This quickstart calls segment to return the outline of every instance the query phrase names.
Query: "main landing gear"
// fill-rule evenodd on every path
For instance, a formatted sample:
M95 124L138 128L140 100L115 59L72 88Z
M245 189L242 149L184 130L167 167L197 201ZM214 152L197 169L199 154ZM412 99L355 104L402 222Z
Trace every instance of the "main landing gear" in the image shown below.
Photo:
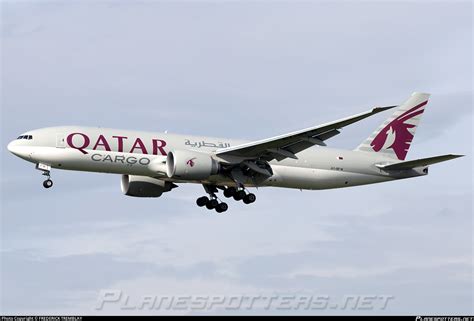
M245 204L250 204L256 201L256 197L255 194L251 193L246 193L245 189L242 188L238 189L234 188L236 187L227 187L229 188L225 188L223 193L225 197L229 198L233 197L235 199L234 200L238 201L242 200Z
M200 207L205 207L210 210L215 209L217 213L222 213L228 210L228 205L224 202L220 202L217 196L216 195L217 189L215 186L203 185L204 188L209 195L209 197L205 196L201 197L196 200L196 204Z
M36 169L39 170L40 170L44 173L41 174L47 177L47 178L43 183L43 187L48 189L52 187L53 185L53 181L51 180L50 169L51 171L51 166L44 164L40 163L36 165Z
M200 207L205 207L210 210L215 209L219 214L228 210L228 206L225 202L221 202L216 195L218 191L216 186L207 185L203 185L204 188L209 195L210 196L202 196L196 200L196 204ZM241 200L246 204L250 204L256 201L256 196L252 193L247 193L244 187L237 188L233 187L220 187L218 188L223 189L223 193L226 198L232 198L237 201Z
M217 211L216 212L220 213L224 212L228 210L228 206L227 204L223 202L219 202L219 200L215 196L210 198L206 196L204 196L197 199L196 204L200 207L206 206L205 207L210 210L214 209Z

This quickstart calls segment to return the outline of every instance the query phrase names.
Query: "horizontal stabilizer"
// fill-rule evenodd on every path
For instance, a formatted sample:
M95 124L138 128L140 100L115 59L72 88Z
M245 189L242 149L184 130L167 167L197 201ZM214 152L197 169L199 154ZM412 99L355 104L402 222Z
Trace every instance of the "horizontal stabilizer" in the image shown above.
M376 165L380 168L386 170L404 170L413 169L413 168L426 166L446 161L465 156L463 155L459 155L447 154L449 155L444 155L431 157L409 161L405 161L393 164L385 165Z

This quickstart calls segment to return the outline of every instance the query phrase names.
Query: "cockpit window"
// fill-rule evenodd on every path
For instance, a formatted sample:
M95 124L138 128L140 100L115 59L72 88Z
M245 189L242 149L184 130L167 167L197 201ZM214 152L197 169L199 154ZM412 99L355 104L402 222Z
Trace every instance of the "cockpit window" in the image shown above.
M33 136L31 135L22 135L17 138L19 140L23 139L30 140L34 139L33 138Z

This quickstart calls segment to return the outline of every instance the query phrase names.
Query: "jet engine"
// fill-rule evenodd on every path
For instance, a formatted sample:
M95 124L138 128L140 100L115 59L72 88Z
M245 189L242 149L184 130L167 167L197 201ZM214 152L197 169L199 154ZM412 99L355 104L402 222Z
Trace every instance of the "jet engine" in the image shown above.
M186 180L198 180L205 179L212 175L217 174L219 170L219 163L208 154L193 151L179 150L168 153L166 162L167 170L167 177Z
M149 177L143 176L126 175L122 175L121 186L122 191L125 195L129 196L138 197L160 197L162 193L167 192L176 187L177 185L170 182L166 182L161 180Z

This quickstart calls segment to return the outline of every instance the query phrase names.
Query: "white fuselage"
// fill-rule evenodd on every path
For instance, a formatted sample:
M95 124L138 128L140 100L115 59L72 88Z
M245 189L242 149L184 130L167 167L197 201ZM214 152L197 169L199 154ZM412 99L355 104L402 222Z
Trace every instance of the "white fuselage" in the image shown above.
M73 126L47 128L29 131L21 135L31 136L31 139L16 139L7 146L12 153L30 162L44 164L59 169L133 175L153 177L172 182L184 182L166 176L164 170L160 172L159 168L170 151L181 150L191 150L211 154L218 149L244 144L246 141L229 139L124 130ZM396 173L392 172L388 173L377 167L376 164L390 163L394 160L378 153L334 149L325 147L314 147L301 152L296 155L298 159L286 159L280 162L273 160L270 164L274 174L258 184L258 186L268 186L303 189L325 189L345 187L375 183L404 178L419 176L426 174L420 169ZM234 182L227 177L217 174L203 180L185 182L233 186ZM245 186L255 186L254 182L248 181Z

